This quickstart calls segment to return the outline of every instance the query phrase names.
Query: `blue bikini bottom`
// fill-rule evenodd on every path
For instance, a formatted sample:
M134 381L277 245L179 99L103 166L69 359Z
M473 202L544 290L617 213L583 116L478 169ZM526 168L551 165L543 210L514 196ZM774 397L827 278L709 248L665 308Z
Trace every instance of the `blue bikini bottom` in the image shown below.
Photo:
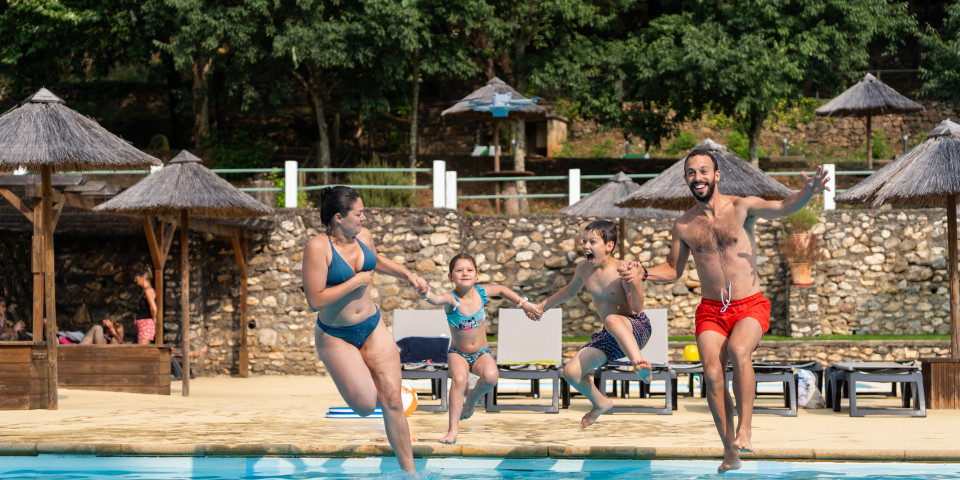
M360 349L363 345L368 337L375 329L379 323L380 319L380 313L378 307L376 313L359 323L346 327L327 326L320 321L318 312L317 326L326 334L342 339Z

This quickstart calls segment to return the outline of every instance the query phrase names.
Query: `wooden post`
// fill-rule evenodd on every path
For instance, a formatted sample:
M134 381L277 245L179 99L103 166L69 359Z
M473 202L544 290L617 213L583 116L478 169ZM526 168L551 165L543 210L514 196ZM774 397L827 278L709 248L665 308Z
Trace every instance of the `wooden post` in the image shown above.
M500 158L499 135L499 120L493 120L494 136L494 171L500 171ZM499 197L500 193L500 181L495 182L495 193L498 197L495 200L496 210L496 214L500 215L500 209L501 201Z
M33 276L33 301L32 305L33 319L33 338L35 342L40 342L44 337L44 278L43 261L44 243L42 227L42 202L41 198L34 198L34 215L31 260L31 269Z
M181 301L182 357L182 367L183 371L182 386L182 396L189 396L190 365L189 322L189 273L188 250L188 212L184 209L180 214L181 244Z
M957 247L958 235L956 210L959 196L955 193L947 196L948 240L948 266L951 333L951 358L960 358L960 319L960 285L958 281L958 254Z
M867 150L867 169L873 169L872 148L872 117L868 115L866 118L867 140L866 138Z
M240 296L240 321L238 351L238 373L240 377L247 377L249 374L249 367L248 346L247 339L248 335L247 308L247 299L248 295L247 284L247 277L248 273L247 264L247 238L239 239L239 231L231 237L232 243L238 266L241 293Z
M52 167L41 167L42 209L43 250L43 269L46 327L45 338L47 346L49 372L48 377L48 394L47 409L58 409L57 372L57 349L58 343L55 298L55 282L53 228L53 219L51 173Z
M625 259L625 240L626 236L625 231L625 220L622 216L619 219L619 254L619 258L621 261Z

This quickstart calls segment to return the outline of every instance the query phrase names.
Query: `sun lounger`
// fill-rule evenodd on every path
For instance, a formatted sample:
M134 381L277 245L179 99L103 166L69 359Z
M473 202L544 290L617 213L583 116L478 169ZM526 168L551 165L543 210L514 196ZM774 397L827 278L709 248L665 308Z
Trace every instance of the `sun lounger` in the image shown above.
M917 417L925 417L926 413L922 374L919 366L914 362L903 363L891 362L840 362L831 364L826 373L828 406L832 406L834 411L840 411L842 393L846 390L849 394L850 416L864 416L868 414L883 414L906 415ZM902 408L864 408L857 405L857 382L891 382L895 387L898 383L901 388Z
M782 382L784 408L760 407L754 405L753 414L768 414L797 417L797 380L793 370L799 368L812 367L815 362L810 362L798 365L794 364L758 361L753 363L756 383L767 382ZM727 383L732 382L733 372L729 364L725 377Z
M447 363L447 351L450 340L450 331L443 309L432 309L430 310L394 310L393 334L400 350L401 360L401 374L403 379L431 379L431 398L440 401L439 406L418 402L417 409L427 411L447 411L447 380L449 375Z
M550 405L533 404L501 403L499 390L496 386L486 396L485 406L488 412L498 412L504 410L529 410L548 413L559 413L560 382L562 313L561 309L552 309L544 313L540 321L533 321L527 318L522 309L508 309L500 308L499 313L499 326L496 357L500 379L519 379L531 381L531 393L534 398L539 398L539 380L552 380L552 401Z
M669 366L667 309L650 309L645 311L651 323L651 336L647 343L641 351L641 355L652 364L651 382L663 381L665 386L665 403L663 407L616 405L612 408L611 413L627 412L632 413L657 413L663 415L670 415L677 405L676 390L677 376L675 371ZM600 367L594 373L598 389L602 392L607 393L606 384L608 380L614 382L621 381L621 397L629 399L629 382L638 382L640 386L640 397L649 397L649 386L641 382L630 361L625 357Z

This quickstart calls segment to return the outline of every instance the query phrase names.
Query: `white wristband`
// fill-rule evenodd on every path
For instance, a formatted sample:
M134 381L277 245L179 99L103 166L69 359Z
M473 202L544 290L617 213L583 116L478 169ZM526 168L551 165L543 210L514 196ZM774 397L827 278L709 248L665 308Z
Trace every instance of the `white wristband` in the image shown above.
M518 301L517 305L518 307L522 307L523 304L528 301L528 299L527 297L523 297Z

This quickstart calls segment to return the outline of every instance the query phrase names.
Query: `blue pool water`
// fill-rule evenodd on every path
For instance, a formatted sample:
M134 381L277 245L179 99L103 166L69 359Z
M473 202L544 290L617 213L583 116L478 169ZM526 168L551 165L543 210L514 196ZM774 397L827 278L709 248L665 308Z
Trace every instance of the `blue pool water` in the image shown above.
M42 455L25 457L0 457L0 479L64 479L77 480L100 479L190 479L215 480L238 479L385 479L406 478L398 471L396 459L388 457L345 458L115 457ZM426 478L461 479L604 479L621 480L643 478L662 480L687 479L716 479L717 461L528 459L458 458L417 459L417 467ZM755 478L785 480L832 479L895 480L918 479L960 479L960 464L900 463L846 463L751 461L744 462L741 470L725 473L724 478Z

